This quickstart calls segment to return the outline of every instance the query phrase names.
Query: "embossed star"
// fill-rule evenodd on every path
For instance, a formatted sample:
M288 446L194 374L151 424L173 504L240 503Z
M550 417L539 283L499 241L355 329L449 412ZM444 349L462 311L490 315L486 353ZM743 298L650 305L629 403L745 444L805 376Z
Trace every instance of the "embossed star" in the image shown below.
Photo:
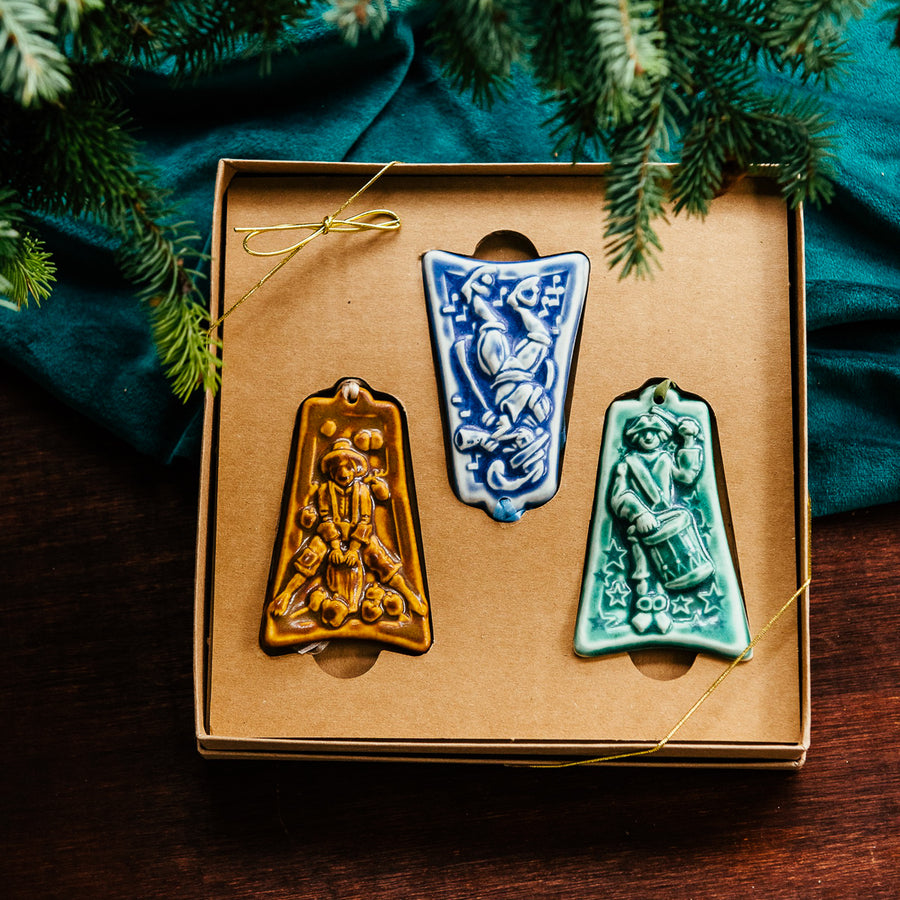
M690 596L679 596L672 599L672 612L677 615L680 614L690 616L692 612L691 605L694 599Z
M609 599L609 603L610 607L619 606L627 608L628 604L629 589L624 581L619 580L614 582L606 591L606 595Z
M718 611L720 607L720 603L724 595L715 579L707 590L699 592L698 596L704 602L704 614L710 614Z
M625 570L625 560L627 556L627 551L617 544L613 544L609 549L607 553L607 568L614 569Z
M693 515L699 531L704 535L708 535L711 531L711 526L706 517L705 511L700 492L695 488L685 499L685 505L690 510Z

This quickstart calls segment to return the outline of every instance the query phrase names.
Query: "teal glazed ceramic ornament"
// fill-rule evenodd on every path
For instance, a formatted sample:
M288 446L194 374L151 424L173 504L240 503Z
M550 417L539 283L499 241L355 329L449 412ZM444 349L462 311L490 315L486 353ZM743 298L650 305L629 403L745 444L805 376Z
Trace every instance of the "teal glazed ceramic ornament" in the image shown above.
M545 504L557 492L565 440L566 393L588 282L589 260L578 252L515 262L490 262L442 251L429 251L423 258L425 288L448 447L450 481L461 502L481 508L499 522L516 522L525 510Z
M741 589L727 534L717 482L710 408L702 399L681 393L670 381L658 381L613 402L606 415L594 507L574 640L575 652L584 657L656 647L674 647L738 658L751 641Z

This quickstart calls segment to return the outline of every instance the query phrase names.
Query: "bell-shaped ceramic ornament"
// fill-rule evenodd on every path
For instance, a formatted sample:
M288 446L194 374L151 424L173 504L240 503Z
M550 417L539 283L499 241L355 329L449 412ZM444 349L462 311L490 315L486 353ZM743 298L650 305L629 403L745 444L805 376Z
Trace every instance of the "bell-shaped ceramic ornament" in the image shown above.
M701 398L681 393L670 381L658 381L613 402L606 414L593 512L574 641L576 654L590 656L658 647L672 647L738 658L751 641L738 573L723 515L724 485L717 484L716 444L709 407Z
M428 650L432 642L432 628L415 509L415 499L402 410L395 398L373 392L362 381L347 379L329 391L307 398L298 410L260 635L261 647L270 654L300 651L327 640L352 639L375 641L401 651L419 654Z
M543 505L557 493L565 443L567 391L588 283L589 261L585 255L575 252L516 262L492 262L436 250L423 256L424 281L448 452L448 469L453 490L462 502L481 508L499 522L516 522L526 510Z

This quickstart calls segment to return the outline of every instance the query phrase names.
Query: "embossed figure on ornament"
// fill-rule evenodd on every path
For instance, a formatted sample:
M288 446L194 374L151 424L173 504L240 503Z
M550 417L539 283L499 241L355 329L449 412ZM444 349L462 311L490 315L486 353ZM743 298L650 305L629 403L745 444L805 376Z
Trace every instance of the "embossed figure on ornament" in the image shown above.
M273 653L297 645L347 636L385 641L420 653L430 646L429 607L424 595L406 482L399 471L403 466L401 436L374 425L369 409L379 405L369 392L356 386L352 402L341 390L333 404L349 406L342 417L340 408L327 410L331 415L301 415L301 435L293 483L289 491L262 631L263 647ZM412 583L404 567L404 554L412 569Z
M631 626L641 634L653 626L664 634L672 628L668 592L694 588L708 579L715 569L690 510L680 504L676 491L677 486L691 487L697 480L703 468L703 451L698 439L701 433L699 423L689 416L676 417L660 408L654 408L628 421L623 437L629 450L616 466L610 496L610 505L615 515L624 523L631 557L631 580L636 598Z
M487 468L487 482L492 489L507 492L517 490L527 483L538 481L547 471L547 445L549 438L545 425L553 408L547 392L552 389L556 376L552 360L548 360L548 351L552 343L549 328L535 313L541 292L540 278L531 275L514 284L504 301L503 315L490 304L492 289L497 280L497 267L486 265L475 270L460 289L463 301L469 304L476 319L474 356L480 371L489 382L491 395L484 403L483 421L488 429L461 425L454 434L455 443L463 452L478 446L496 455ZM511 346L508 319L516 315L525 336ZM465 340L457 349L463 351Z
M386 549L376 532L373 520L375 501L387 501L390 495L389 488L380 471L369 468L366 458L356 450L349 439L337 439L321 459L320 466L325 481L314 488L313 502L301 509L301 525L315 531L293 562L296 573L275 599L274 613L284 615L293 604L293 613L307 609L332 628L339 628L350 615L357 615L365 622L375 622L383 615L409 622L411 611L421 616L427 614L427 605L409 586L401 571L401 560Z
M588 259L579 253L513 263L492 263L433 250L425 256L426 289L453 461L451 468L455 491L464 502L480 506L500 521L516 521L525 510L545 503L556 492L564 440L564 405L573 350L587 284Z
M724 484L718 484L714 461L718 446L713 439L710 409L700 397L683 396L670 381L650 382L635 394L614 400L606 415L596 494L575 633L575 652L585 657L657 646L680 647L738 658L749 643L749 630L736 564L723 513Z

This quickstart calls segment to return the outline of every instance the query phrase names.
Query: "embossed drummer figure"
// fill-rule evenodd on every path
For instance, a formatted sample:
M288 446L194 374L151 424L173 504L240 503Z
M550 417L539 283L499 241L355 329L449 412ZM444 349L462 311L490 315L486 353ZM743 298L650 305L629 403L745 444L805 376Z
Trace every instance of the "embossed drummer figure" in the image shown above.
M350 439L338 438L322 456L319 467L326 480L315 486L309 500L300 512L300 523L304 529L316 529L292 563L296 573L274 600L274 615L286 615L289 605L318 614L326 625L338 629L351 615L371 624L385 615L401 621L410 621L409 610L423 617L429 611L426 602L413 591L402 574L401 560L388 550L379 538L373 520L375 502L389 499L389 487L381 472L370 468L367 457L355 449Z
M636 611L631 620L632 627L642 634L654 625L662 634L672 628L667 591L689 590L702 583L714 573L714 567L690 511L678 502L677 485L691 487L700 476L704 465L700 424L690 416L678 417L663 409L653 408L626 422L623 435L628 450L615 468L610 489L610 506L616 517L626 525L626 537L630 548Z

